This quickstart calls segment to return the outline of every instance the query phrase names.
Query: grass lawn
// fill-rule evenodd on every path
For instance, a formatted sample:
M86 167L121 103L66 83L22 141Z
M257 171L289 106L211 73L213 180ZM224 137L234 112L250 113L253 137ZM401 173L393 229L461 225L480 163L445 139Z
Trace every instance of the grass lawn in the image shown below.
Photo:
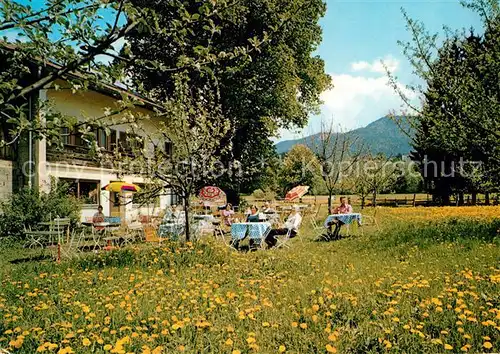
M140 246L57 264L49 260L24 261L14 264L10 261L29 256L25 250L11 248L0 250L0 347L12 352L97 353L294 353L439 352L500 352L500 255L499 224L500 207L473 208L419 208L381 209L377 216L381 223L381 230L367 227L363 233L333 243L315 242L308 220L303 221L302 239L293 238L290 249L238 253L212 241L186 245L170 244L160 249L150 246Z

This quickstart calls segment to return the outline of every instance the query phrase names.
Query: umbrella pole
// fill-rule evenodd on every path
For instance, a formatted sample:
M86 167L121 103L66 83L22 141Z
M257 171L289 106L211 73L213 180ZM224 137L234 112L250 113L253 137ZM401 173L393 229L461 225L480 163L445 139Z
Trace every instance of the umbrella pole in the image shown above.
M119 194L120 206L120 212L121 226L126 226L126 213L125 198L123 190L122 192L121 190Z

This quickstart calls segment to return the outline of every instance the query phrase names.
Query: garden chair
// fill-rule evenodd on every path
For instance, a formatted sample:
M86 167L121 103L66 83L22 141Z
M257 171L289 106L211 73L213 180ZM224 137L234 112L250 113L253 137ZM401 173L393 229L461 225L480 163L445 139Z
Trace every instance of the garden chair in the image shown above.
M82 245L82 243L85 239L85 229L73 229L70 234L69 240L61 249L63 255L67 258L72 258L80 256L80 248Z
M326 229L322 224L318 224L318 223L314 215L311 215L310 222L315 237L320 237L325 231L326 233Z
M135 222L137 223L128 224L126 229L127 233L133 241L137 240L144 240L144 224L139 222Z
M54 219L51 227L52 231L56 232L58 235L58 240L61 244L62 242L62 237L65 232L66 234L66 242L70 242L70 226L71 220L68 218L57 218L55 219Z
M363 228L366 226L372 226L376 227L377 230L380 230L380 227L377 220L377 212L379 208L377 207L376 206L373 215L370 215L362 214L362 227L360 228L362 233L363 233Z
M291 233L291 229L289 229L286 235L277 238L277 243L275 247L278 249L281 248L290 248L289 242L290 240Z
M221 239L225 242L224 236L224 232L222 228L222 223L219 219L218 221L212 221L213 228L214 232L214 236L216 240L221 240Z
M276 248L290 248L289 242L291 237L291 229L288 229L288 230L285 236L279 237L278 236L277 241ZM301 224L299 224L297 228L298 231L296 237L300 239L301 242L303 242L303 240L300 231Z
M165 238L163 238L158 235L157 231L154 227L148 226L144 228L145 241L149 243L158 243L158 246L161 246L162 242L167 239Z

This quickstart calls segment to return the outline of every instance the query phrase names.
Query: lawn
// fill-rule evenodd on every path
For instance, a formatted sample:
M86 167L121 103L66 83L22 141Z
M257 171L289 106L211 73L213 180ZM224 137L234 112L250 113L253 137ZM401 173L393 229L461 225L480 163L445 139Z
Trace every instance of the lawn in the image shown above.
M11 260L29 257L25 250L9 248L0 250L0 347L15 353L53 352L58 353L83 353L92 351L102 353L268 353L285 352L289 353L442 352L500 352L500 272L499 207L472 208L422 208L380 209L377 215L382 229L369 228L339 242L313 242L314 237L306 219L302 229L303 239L292 239L291 249L238 253L212 241L184 245L170 244L160 249L152 246L140 246L57 264L49 260L25 261L13 264Z

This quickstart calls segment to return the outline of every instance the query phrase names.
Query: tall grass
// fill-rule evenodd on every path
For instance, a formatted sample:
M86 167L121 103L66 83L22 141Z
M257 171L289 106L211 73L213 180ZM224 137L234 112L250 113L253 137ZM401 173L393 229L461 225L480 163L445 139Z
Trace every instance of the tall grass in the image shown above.
M167 243L162 248L138 246L101 254L94 254L58 265L50 261L15 264L0 260L0 347L18 353L55 352L67 347L77 353L161 352L166 353L274 353L279 351L298 353L376 353L388 351L414 353L499 351L500 285L498 220L479 222L458 219L439 222L419 222L414 225L394 220L380 232L367 230L365 235L328 243L312 242L312 235L304 228L305 240L293 239L290 249L263 251L245 254L235 252L212 240L194 244ZM17 251L4 254L11 260L20 256Z

